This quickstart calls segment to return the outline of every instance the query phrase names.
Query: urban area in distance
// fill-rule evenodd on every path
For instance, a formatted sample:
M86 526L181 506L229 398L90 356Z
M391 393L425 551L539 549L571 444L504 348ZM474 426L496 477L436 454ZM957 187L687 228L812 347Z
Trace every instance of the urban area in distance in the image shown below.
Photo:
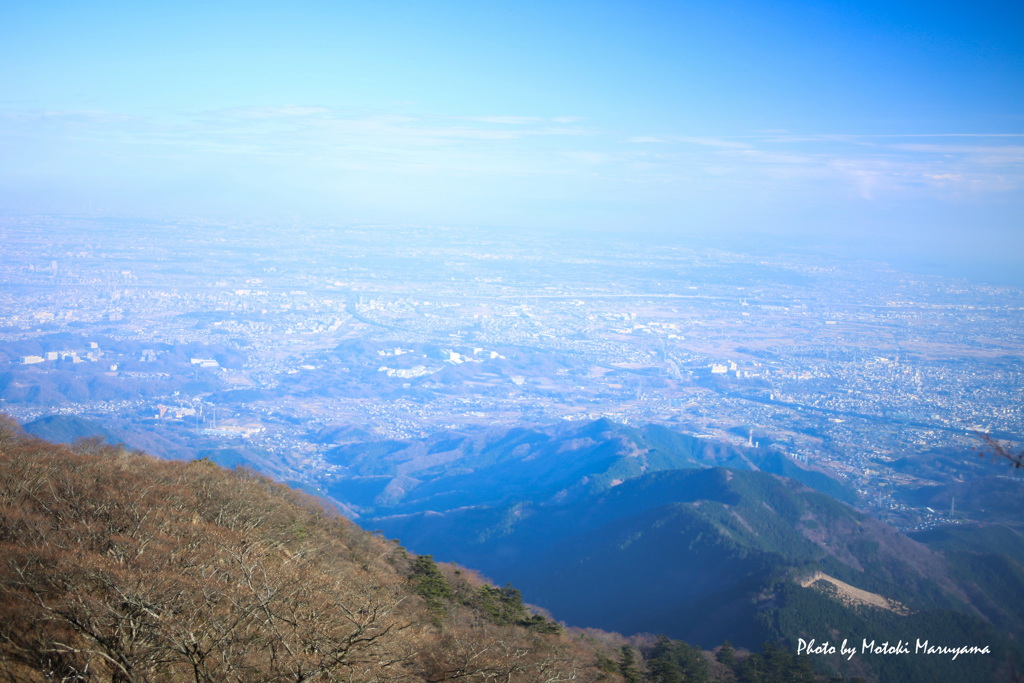
M777 450L804 469L834 477L849 490L857 506L907 531L985 513L985 507L942 489L944 457L960 468L984 467L1017 485L1020 479L978 458L979 434L1007 440L1024 433L1024 298L1019 288L906 272L884 263L827 257L811 250L763 253L638 241L414 226L323 228L186 223L146 224L39 217L5 219L0 234L7 255L0 266L0 409L24 423L55 414L93 420L145 451L171 458L208 457L225 465L244 464L320 492L340 473L330 455L340 444L358 440L403 440L458 430L603 419L626 425L656 424L758 451ZM908 467L916 458L936 467Z

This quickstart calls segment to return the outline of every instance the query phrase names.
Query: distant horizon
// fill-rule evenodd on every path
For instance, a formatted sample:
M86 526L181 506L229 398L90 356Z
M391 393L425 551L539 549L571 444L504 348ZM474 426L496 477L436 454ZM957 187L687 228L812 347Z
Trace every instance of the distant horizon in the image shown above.
M226 227L233 226L274 230L295 227L349 230L379 229L383 231L409 229L445 231L483 231L489 235L542 237L549 235L557 241L575 237L590 239L609 239L640 244L661 244L674 248L717 249L745 254L813 254L823 258L860 260L887 265L910 274L965 279L976 284L1024 288L1024 271L1014 249L991 250L978 240L972 248L970 239L951 242L938 241L926 246L889 238L893 246L887 248L880 234L866 244L853 237L838 235L803 235L777 236L728 231L714 235L703 232L689 235L652 229L631 231L608 229L597 231L580 228L551 231L539 226L498 226L439 223L360 221L308 221L247 216L157 215L121 215L107 216L83 212L61 214L25 212L0 215L0 233L6 221L47 221L78 220L97 222L176 224L187 225L197 223Z
M104 0L7 7L0 25L0 65L7 77L0 99L0 214L263 216L269 221L415 223L659 236L789 245L826 244L849 253L950 264L953 272L1010 273L1024 249L1024 9L1002 3L867 2L850 5L801 1L766 4L749 0L491 5L459 1L428 7L415 3L182 3L161 7Z

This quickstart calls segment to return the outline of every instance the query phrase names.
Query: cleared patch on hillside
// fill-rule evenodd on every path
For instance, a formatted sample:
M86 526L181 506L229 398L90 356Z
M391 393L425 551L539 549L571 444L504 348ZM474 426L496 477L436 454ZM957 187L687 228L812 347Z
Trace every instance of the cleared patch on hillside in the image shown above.
M812 587L850 607L867 606L883 609L904 616L911 615L911 610L901 603L893 599L860 589L821 572L817 572L797 582L803 587Z

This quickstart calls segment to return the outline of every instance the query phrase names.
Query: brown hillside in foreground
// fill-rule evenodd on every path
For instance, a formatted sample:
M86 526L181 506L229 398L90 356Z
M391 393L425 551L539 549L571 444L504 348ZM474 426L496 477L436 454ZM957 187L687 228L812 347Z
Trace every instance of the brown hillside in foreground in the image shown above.
M315 499L247 472L223 470L208 462L169 462L89 441L68 449L26 437L10 419L0 415L0 680L19 681L516 681L532 683L621 679L597 669L595 653L538 617L516 621L498 610L487 611L471 600L484 588L449 570L439 595L423 597L431 584L415 574L415 561L396 545L364 531L322 507ZM486 586L485 597L501 593Z

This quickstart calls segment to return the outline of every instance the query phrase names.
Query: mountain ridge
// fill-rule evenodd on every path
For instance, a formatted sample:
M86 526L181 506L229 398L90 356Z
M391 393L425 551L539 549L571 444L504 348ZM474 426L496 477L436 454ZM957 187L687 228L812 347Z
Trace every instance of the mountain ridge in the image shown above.
M184 462L163 461L94 440L61 447L27 436L11 421L0 415L0 645L0 669L9 680L216 681L220 680L395 682L499 679L524 683L567 680L622 681L615 672L602 669L607 649L564 633L560 626L526 608L517 591L492 587L458 568L436 566L429 556L413 557L396 544L362 530L313 498L243 469L228 471L207 460Z
M571 624L634 633L661 633L711 649L726 639L749 649L767 641L795 649L797 639L868 635L893 639L912 633L935 642L988 643L1004 657L1020 652L997 628L1019 639L1023 619L1012 596L1024 595L1023 540L1011 529L971 536L947 531L926 545L795 480L767 472L724 468L707 464L763 457L766 451L738 452L722 445L604 421L545 430L528 428L436 436L416 444L400 441L351 442L352 467L376 468L376 473L356 476L409 484L413 505L399 495L395 508L414 510L397 515L365 516L359 521L402 539L417 555L344 523L340 528L355 563L383 571L390 591L407 585L415 571L425 572L418 597L407 599L415 632L429 644L462 639L506 637L532 652L549 652L553 641L538 641L554 623L520 610L519 590L467 584L466 571L417 559L433 556L473 566L499 581L515 583L533 601ZM221 519L205 535L215 539L258 528L255 518L277 519L276 513L248 510L234 494L278 491L307 511L268 525L274 536L233 552L240 558L252 551L285 577L306 553L301 542L308 536L331 546L315 504L242 470L231 474L204 460L162 464L93 438L68 447L44 447L0 423L0 463L17 469L0 478L16 491L26 482L42 482L63 469L90 471L85 463L106 459L112 470L96 469L101 476L68 476L46 487L61 494L49 507L75 504L119 519L116 533L66 527L91 543L77 564L112 576L111 558L127 558L138 551L131 520L118 515L176 497L166 483L143 486L139 501L123 492L144 471L176 472L175 482L189 481L220 502L216 509L176 502L183 514L160 533L202 544L207 523ZM995 673L1001 660L963 660L953 667L925 658L902 661L864 655L854 665L826 657L816 662L832 674L869 676L884 681L960 680L966 671ZM51 513L20 493L0 492L0 513L11 515L0 529L35 529ZM602 652L577 642L557 656L595 678L611 674ZM491 467L515 486L480 492L467 505L455 506L462 488L445 498L445 484L502 480ZM26 558L25 533L8 531L6 556ZM421 460L454 452L466 463L449 477L443 463ZM542 483L532 499L516 499L523 481L538 480ZM67 459L68 465L47 469L28 454ZM408 667L449 666L408 655L398 657ZM226 582L212 593L191 585L199 594L237 596ZM465 632L461 618L472 614L483 630ZM397 472L407 462L417 462L419 479ZM54 596L59 593L45 573L35 575ZM319 576L314 552L306 566L312 577ZM0 633L0 647L16 637L12 630ZM76 576L81 567L63 563L61 571ZM995 552L998 543L1010 543L1010 556ZM649 644L636 652L653 657L658 650ZM82 578L61 585L97 585ZM484 477L468 466L483 462Z

